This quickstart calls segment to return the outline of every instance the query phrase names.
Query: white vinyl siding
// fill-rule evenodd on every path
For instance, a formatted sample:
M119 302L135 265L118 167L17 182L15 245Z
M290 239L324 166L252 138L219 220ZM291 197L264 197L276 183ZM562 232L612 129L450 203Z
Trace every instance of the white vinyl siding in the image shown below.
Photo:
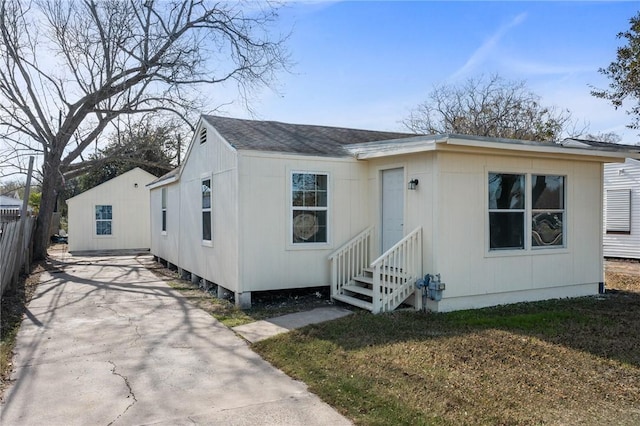
M627 158L624 163L609 163L604 165L604 185L603 200L604 208L602 229L603 235L603 256L608 257L615 257L633 259L640 259L640 161L635 159ZM611 191L621 191L616 194L623 199L618 199L621 203L617 208L609 206ZM626 229L625 224L628 224L628 231L614 231L614 229ZM627 205L629 209L629 214L620 210L625 208ZM628 192L628 205L624 201ZM618 216L619 219L611 218L611 215Z

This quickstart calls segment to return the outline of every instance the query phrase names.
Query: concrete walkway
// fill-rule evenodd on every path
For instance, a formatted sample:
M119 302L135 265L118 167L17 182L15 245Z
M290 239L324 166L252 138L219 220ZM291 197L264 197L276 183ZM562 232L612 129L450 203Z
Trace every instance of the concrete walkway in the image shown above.
M259 341L299 328L309 325L341 318L353 313L353 311L333 306L317 308L308 311L289 314L284 315L267 320L263 320L243 325L238 326L231 328L251 343Z
M152 258L147 255L67 257L59 263L59 270L43 273L40 285L30 304L18 336L11 385L4 396L0 421L1 425L124 425L143 424L166 425L206 424L219 425L345 425L351 423L308 391L304 383L295 381L273 367L249 349L246 342L205 312L194 307L142 265Z

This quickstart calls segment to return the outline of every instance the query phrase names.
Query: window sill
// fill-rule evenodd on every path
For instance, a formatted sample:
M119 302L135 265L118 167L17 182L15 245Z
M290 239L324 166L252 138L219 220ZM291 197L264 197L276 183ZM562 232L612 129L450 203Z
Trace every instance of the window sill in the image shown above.
M202 240L201 243L202 246L207 247L213 247L213 245L212 241L208 240Z
M570 250L566 247L533 247L529 249L519 249L511 250L507 249L503 250L497 250L489 251L485 252L485 258L513 257L522 256L556 255L561 254L568 254Z
M330 250L334 247L329 243L299 243L295 244L289 243L288 242L286 250L290 251L307 250Z
M163 236L167 236L169 234L165 231L161 231L161 234L159 235Z

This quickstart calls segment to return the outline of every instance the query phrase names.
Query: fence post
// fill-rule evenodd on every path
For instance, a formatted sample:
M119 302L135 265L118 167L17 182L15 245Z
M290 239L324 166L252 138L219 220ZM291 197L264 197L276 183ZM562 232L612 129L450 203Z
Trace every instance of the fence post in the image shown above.
M18 235L18 248L14 266L12 281L10 285L12 288L18 281L19 274L25 261L25 254L24 249L26 241L25 241L27 214L27 207L29 199L32 173L33 170L34 156L30 156L29 161L29 166L28 171L25 191L21 213Z

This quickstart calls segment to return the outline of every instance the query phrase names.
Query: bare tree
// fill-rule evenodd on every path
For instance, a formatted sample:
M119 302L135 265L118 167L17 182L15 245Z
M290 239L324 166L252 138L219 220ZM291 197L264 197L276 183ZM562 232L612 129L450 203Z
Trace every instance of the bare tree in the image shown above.
M614 144L618 144L622 141L622 137L618 134L614 132L600 132L598 133L589 133L579 138L583 139L602 142Z
M528 90L524 82L507 81L496 74L486 78L471 78L459 86L447 85L436 86L428 96L427 100L418 106L403 123L409 129L417 133L430 134L439 134L450 133L541 141L558 140L561 134L572 124L570 111L552 108L540 105L540 97Z
M71 185L81 191L85 191L134 168L139 167L156 176L160 176L172 170L179 165L180 150L182 149L181 142L184 138L184 127L178 120L156 120L150 115L137 119L133 119L122 128L109 135L109 143L105 148L90 154L85 161L72 164L65 176L67 183L72 179L77 177L80 185Z
M640 129L640 11L629 20L630 26L629 30L617 34L617 38L626 40L627 44L617 49L616 60L610 63L607 68L600 68L599 72L609 78L608 89L595 89L590 93L594 96L605 99L611 102L615 109L621 108L626 101L632 104L626 113L632 117L632 122L626 126L632 129Z
M242 93L248 94L257 86L271 83L276 72L288 66L284 44L287 36L270 37L268 31L277 18L277 10L267 3L241 2L210 2L206 0L32 0L0 0L0 134L4 135L4 146L11 146L11 153L3 156L2 161L18 160L23 154L36 152L41 155L42 200L36 230L35 258L45 258L50 218L55 206L56 191L63 186L66 174L84 151L124 115L154 112L172 112L186 120L198 105L195 101L200 85L235 81Z

